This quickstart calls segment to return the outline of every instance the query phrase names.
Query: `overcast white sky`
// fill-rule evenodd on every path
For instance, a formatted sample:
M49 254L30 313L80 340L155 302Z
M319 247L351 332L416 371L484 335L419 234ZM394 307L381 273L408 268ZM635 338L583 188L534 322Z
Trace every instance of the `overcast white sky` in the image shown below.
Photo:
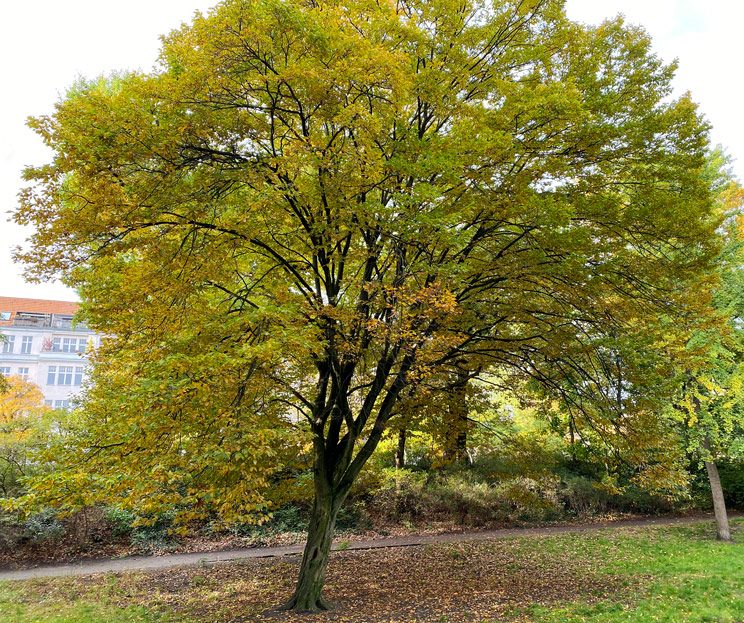
M128 0L126 4L89 0L33 0L28 2L5 2L0 23L0 59L4 85L0 106L0 296L11 296L74 300L76 294L60 284L26 284L21 275L22 269L11 262L11 248L24 242L28 232L4 220L5 213L14 209L17 193L22 184L20 173L24 165L44 163L50 157L37 136L24 127L26 116L50 113L57 98L79 76L93 76L116 69L149 69L154 63L159 47L159 36L191 18L195 10L207 11L217 0ZM675 88L680 92L690 90L713 126L713 143L722 143L738 161L735 166L738 176L744 180L744 125L741 121L741 78L744 47L741 26L744 21L744 3L737 0L567 0L568 16L579 21L595 23L622 12L630 22L643 25L653 37L655 50L665 60L680 59Z

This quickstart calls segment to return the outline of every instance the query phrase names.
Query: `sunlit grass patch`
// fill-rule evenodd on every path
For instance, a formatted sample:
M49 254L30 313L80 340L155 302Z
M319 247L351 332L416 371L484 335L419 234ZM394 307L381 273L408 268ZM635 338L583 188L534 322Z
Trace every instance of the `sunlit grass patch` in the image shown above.
M15 584L8 583L0 584L0 621L6 623L166 623L168 617L157 611L138 605L118 605L106 599L95 600L90 593L79 594L74 590L66 592L62 586L59 592L38 594L34 590L34 582L28 582L17 591Z

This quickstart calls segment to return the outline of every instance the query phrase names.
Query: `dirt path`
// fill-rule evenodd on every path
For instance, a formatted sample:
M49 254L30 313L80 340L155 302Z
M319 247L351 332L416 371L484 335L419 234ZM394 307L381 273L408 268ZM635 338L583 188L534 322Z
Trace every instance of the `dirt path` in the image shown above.
M248 548L214 552L173 554L158 556L141 556L45 566L20 570L0 571L0 581L66 576L141 570L155 570L183 566L213 565L219 563L247 559L279 557L302 554L303 545L292 546ZM704 522L713 520L712 514L684 517L670 517L551 527L517 528L473 532L449 533L434 535L414 535L356 542L334 541L334 550L359 550L415 546L439 543L450 543L471 540L495 540L513 537L523 537L624 528L647 527Z

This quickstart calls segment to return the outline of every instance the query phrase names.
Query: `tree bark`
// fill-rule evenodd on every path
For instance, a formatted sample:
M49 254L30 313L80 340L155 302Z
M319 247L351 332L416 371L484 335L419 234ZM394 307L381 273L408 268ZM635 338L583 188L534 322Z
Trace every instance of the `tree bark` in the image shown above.
M403 469L405 466L405 457L406 437L407 435L406 430L401 428L398 435L398 442L397 449L395 455L395 467L398 469Z
M463 418L463 429L459 432L455 441L455 460L462 463L471 464L471 458L467 446L468 436L466 427L467 425L467 421L464 415Z
M468 421L467 388L469 377L466 373L460 373L451 388L448 398L447 447L445 451L445 456L449 461L470 463L470 457L467 450L469 419Z
M705 460L705 464L709 479L713 501L714 509L717 525L717 539L730 542L731 538L724 497L718 471L712 454L708 436L706 435L703 440L702 445L708 456L709 460Z
M724 541L732 541L722 488L716 464L711 460L705 462L711 488L712 495L717 527L717 539Z
M336 518L344 496L334 497L330 495L326 496L320 496L316 494L299 576L293 596L279 609L286 610L319 612L330 609L330 605L322 595L335 524Z
M367 396L356 420L352 420L347 398L352 369L342 378L332 383L329 396L329 366L321 367L313 422L313 467L315 490L314 504L298 580L293 596L280 609L284 610L317 612L330 609L330 605L322 595L335 524L339 510L364 465L380 442L393 407L406 383L406 377L415 359L415 353L405 354L392 384L385 391L373 425L366 435L366 439L354 456L355 444L369 417L376 399L380 397L392 365L398 356L395 348L385 366L378 368L380 375ZM341 437L341 428L345 421L348 431Z

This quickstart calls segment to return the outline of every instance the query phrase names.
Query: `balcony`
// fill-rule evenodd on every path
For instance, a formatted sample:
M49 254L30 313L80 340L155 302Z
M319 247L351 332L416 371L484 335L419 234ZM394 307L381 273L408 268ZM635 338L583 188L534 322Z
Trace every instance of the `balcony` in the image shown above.
M42 328L51 326L51 314L47 315L27 314L19 313L15 315L12 326L19 327L35 327Z
M12 326L17 327L42 328L48 328L72 331L89 331L84 322L77 322L73 327L73 316L69 316L53 314L44 314L21 312L17 312L13 320Z

